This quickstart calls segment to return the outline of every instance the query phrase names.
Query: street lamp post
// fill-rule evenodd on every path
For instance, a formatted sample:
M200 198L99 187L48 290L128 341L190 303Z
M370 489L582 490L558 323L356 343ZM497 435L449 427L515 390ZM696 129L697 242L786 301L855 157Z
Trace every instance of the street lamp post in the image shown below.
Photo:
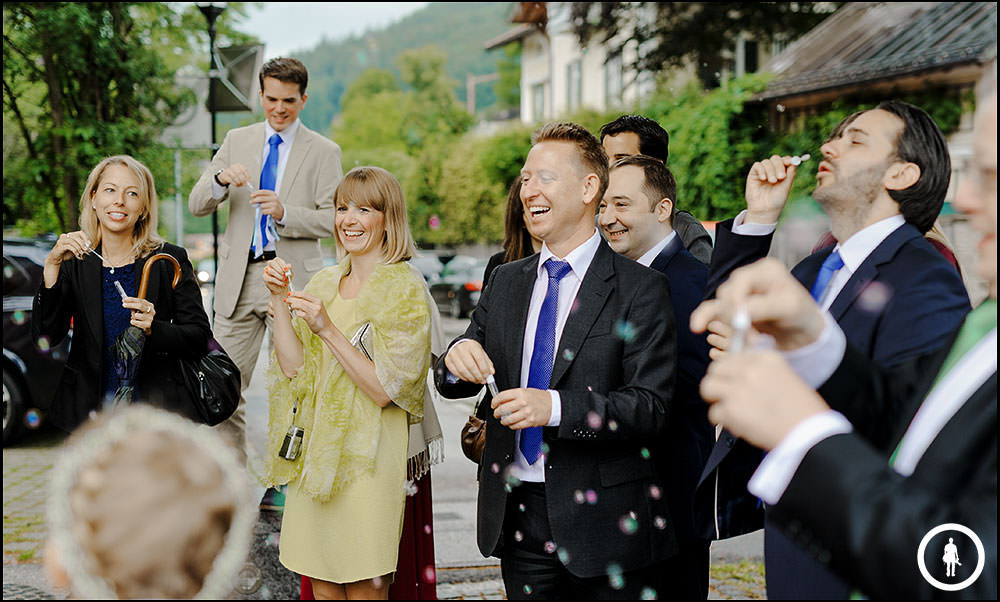
M215 37L216 33L215 24L216 20L226 8L226 2L199 2L196 4L207 20L210 43L209 97L211 156L217 151L216 126L216 92L215 80L218 75L215 48ZM213 305L215 292L214 291L215 281L218 270L218 222L217 211L212 211L213 272L212 278L213 290Z

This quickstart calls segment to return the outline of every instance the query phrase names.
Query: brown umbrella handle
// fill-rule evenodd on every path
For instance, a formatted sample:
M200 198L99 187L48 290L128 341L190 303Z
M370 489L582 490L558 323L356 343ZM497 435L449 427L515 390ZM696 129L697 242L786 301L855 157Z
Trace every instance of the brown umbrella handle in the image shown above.
M149 274L151 267L157 260L164 259L168 260L173 264L174 274L171 286L174 289L178 283L181 276L181 269L179 263L173 256L166 253L157 253L149 258L145 263L142 272L140 284L137 297L145 299L146 295Z

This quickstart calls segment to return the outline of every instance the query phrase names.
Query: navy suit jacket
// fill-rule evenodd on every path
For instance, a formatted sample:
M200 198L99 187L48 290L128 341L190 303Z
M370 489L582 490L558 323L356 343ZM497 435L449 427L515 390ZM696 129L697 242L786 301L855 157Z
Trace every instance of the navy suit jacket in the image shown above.
M670 283L670 297L677 326L678 354L677 386L674 395L673 411L666 436L657 455L664 481L668 488L666 493L678 540L705 539L704 535L711 527L707 506L696 512L694 508L694 491L714 442L714 430L707 417L707 405L700 396L699 387L710 360L706 335L692 333L689 326L690 315L704 297L709 269L685 248L678 235L651 262L650 267L666 275Z
M904 224L889 235L864 261L839 293L829 310L853 346L880 365L892 366L919 355L935 351L943 346L971 308L966 290L957 272L911 224ZM762 527L763 511L756 499L746 493L746 484L762 457L761 452L724 432L712 451L699 485L697 499L712 499L717 485L719 537L723 539ZM768 254L771 236L743 236L732 233L732 219L717 225L717 237L709 280L709 295L737 267L751 263ZM768 573L768 593L773 597L823 595L841 595L820 584L821 576L805 577L805 567L791 575L773 570ZM793 268L792 273L807 289L811 288L822 263L835 247L830 246L810 255ZM768 558L806 556L797 550L782 549L768 541ZM882 416L873 414L868 417L874 423L885 422Z

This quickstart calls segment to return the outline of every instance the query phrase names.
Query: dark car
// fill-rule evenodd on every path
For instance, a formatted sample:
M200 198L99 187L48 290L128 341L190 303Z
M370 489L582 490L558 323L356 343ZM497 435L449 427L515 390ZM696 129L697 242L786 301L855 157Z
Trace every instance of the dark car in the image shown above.
M457 318L468 317L478 304L483 284L482 280L487 261L465 256L457 256L446 263L439 278L429 284L430 291L441 313Z
M28 428L38 428L51 404L68 352L72 333L55 345L45 340L35 341L31 332L32 301L42 280L42 271L45 258L55 241L43 240L18 240L4 239L3 245L3 442L5 446L13 442Z

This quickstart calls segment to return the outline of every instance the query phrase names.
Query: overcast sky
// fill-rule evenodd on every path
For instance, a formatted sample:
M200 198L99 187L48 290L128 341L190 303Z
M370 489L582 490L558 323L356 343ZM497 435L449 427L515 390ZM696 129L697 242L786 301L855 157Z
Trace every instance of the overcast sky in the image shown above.
M294 51L312 49L323 38L337 40L387 25L427 5L427 2L289 2L283 3L269 2L263 4L262 9L251 6L248 18L237 26L241 31L256 35L265 43L265 59L289 54Z

